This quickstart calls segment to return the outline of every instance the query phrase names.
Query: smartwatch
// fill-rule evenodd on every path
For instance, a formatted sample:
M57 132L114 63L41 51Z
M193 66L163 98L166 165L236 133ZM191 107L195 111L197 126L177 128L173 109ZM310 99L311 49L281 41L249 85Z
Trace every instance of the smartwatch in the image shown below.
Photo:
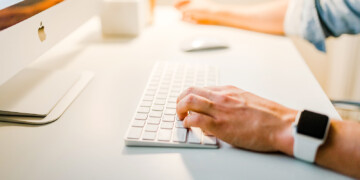
M330 120L328 116L306 110L298 112L295 122L293 124L293 129L294 145L293 149L295 158L311 163L314 163L317 152L319 146L323 144L326 140L330 125Z

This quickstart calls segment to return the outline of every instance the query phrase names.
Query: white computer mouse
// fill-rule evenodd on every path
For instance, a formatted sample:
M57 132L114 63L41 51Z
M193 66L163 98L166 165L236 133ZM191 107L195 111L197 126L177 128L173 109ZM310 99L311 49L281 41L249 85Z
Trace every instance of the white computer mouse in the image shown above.
M181 50L182 50L186 52L190 52L207 50L221 49L228 48L229 46L227 42L221 39L213 37L195 37L197 38L192 38L181 43Z

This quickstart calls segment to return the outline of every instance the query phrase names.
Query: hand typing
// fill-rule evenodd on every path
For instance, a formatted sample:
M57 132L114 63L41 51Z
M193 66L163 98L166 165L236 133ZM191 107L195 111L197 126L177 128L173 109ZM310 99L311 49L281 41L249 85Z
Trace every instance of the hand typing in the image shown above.
M177 101L177 112L180 119L184 120L184 127L199 127L204 131L213 135L234 146L251 150L264 152L267 151L282 151L289 154L292 154L292 149L288 150L284 147L292 146L291 125L296 116L297 111L285 107L274 102L270 101L238 88L231 86L224 86L222 87L208 87L204 88L192 87L183 92L179 97Z

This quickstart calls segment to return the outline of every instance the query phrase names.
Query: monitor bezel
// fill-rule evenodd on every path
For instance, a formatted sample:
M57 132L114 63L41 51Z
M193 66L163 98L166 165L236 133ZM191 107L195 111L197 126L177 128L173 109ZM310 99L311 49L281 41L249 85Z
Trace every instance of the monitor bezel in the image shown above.
M99 0L66 0L17 24L0 31L0 86L39 57L40 56L64 38L91 17L98 13ZM43 42L39 39L38 30L41 22L45 28L47 38Z

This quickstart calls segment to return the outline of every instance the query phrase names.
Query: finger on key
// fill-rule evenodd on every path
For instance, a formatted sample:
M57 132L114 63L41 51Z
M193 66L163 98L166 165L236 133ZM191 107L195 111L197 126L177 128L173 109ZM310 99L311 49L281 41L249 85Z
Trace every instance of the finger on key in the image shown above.
M177 112L179 119L184 119L187 115L189 111L191 111L201 113L212 116L214 110L213 109L213 102L203 97L197 95L191 94L189 95L188 95L179 102L177 106Z
M204 88L209 90L218 92L221 91L225 90L226 89L222 86L208 86L204 87Z
M211 100L214 96L214 94L209 90L204 88L196 87L189 87L189 88L182 92L179 96L177 100L177 103L179 103L182 99L191 94L192 94L204 97Z
M211 117L207 115L199 113L193 112L191 112L184 120L184 127L188 128L193 127L198 127L204 131L205 131L210 134L212 134L214 131L216 127L215 124L215 120Z
M235 89L240 91L241 92L246 92L245 90L238 88L234 86L229 85L227 86L210 86L204 87L204 88L214 92L218 92L227 91Z

